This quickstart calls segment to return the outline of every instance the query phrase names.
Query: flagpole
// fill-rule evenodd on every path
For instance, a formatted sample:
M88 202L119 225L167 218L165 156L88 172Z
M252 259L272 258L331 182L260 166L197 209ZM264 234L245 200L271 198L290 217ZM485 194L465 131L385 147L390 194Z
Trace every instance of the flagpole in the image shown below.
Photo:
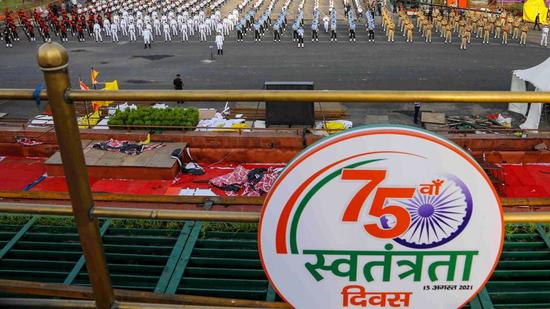
M94 77L91 81L92 84L94 88L94 90L98 90L96 88L96 83L94 82L95 78ZM91 72L90 76L93 77L94 68L92 66L91 68Z
M88 127L90 129L89 110L88 112L87 103L89 101L84 101L84 104L87 121ZM82 83L82 80L80 76L79 77L79 86L81 81Z

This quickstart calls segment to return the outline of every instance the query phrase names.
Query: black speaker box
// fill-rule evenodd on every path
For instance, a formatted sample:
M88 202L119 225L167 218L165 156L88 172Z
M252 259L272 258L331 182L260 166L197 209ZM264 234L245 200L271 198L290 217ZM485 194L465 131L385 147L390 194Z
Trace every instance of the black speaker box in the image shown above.
M314 102L290 102L266 102L266 127L280 125L291 126L296 125L313 127L315 121L314 114ZM264 89L269 90L314 90L314 82L275 82L271 81L264 83Z

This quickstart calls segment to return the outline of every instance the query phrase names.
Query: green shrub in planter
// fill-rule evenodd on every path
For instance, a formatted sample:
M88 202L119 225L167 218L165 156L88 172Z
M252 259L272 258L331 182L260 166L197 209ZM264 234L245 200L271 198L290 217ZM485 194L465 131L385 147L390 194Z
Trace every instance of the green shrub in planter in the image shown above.
M187 108L175 108L157 109L150 107L138 107L137 109L133 110L128 109L123 112L117 110L114 115L109 118L108 125L111 126L121 125L144 126L196 126L199 121L199 117L198 109L193 107Z

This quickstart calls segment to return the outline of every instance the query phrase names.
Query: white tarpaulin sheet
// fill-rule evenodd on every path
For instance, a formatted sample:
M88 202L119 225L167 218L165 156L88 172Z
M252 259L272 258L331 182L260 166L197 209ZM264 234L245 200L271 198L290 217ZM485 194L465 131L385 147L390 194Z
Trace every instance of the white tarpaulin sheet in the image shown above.
M543 62L543 63L531 68L523 70L517 70L513 71L511 85L511 91L526 91L526 86L525 82L531 83L536 89L536 91L550 91L550 57ZM538 129L542 108L542 103L531 103L530 106L526 121L520 127L523 129ZM508 110L519 113L525 116L527 112L528 108L527 104L513 103L509 103Z
M518 77L514 74L512 76L511 88L509 89L512 91L522 91L522 92L526 91L526 82ZM514 112L522 114L524 116L526 115L528 108L528 104L520 103L509 103L509 105L508 110Z

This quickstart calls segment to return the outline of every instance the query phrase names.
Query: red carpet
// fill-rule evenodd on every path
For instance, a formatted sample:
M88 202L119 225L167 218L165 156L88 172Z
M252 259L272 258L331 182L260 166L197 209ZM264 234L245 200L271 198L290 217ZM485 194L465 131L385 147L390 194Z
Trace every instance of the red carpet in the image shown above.
M175 181L167 180L140 180L118 179L96 179L90 178L90 183L92 192L98 192L132 194L178 195L181 189L189 188L194 189L210 189L218 195L225 195L224 191L210 186L208 182L211 179L232 172L237 165L209 164L200 164L204 168L205 174L198 176L187 174L179 176ZM44 162L46 158L37 158L5 157L0 163L0 190L10 190L19 191L36 180L45 173ZM37 184L29 191L67 192L65 177L59 177L48 177ZM275 167L283 167L283 164L244 164L243 166L248 169Z
M527 164L523 165L502 165L504 176L506 197L550 197L550 164Z
M9 156L0 161L0 190L23 190L24 187L33 182L46 172L44 165L45 158L8 157Z

